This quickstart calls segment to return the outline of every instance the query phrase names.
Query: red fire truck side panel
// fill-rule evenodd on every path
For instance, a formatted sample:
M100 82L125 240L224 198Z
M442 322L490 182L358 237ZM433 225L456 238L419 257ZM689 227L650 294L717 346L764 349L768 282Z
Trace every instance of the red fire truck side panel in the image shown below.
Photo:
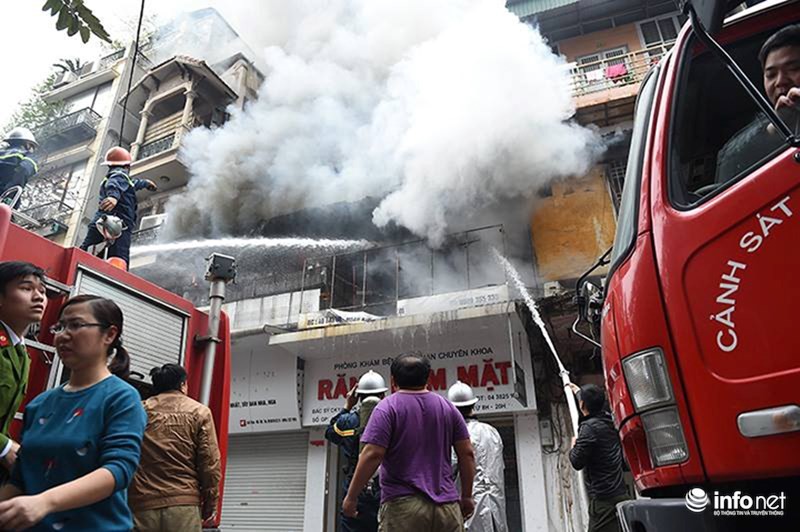
M791 330L796 327L793 309L800 293L795 274L800 269L800 165L794 157L795 150L787 148L783 154L694 209L682 211L672 207L668 195L668 147L672 101L676 93L677 71L673 64L664 88L665 102L658 113L651 185L653 237L656 262L667 318L707 477L712 482L800 475L800 462L797 458L800 436L798 432L755 438L742 436L737 425L737 416L744 412L797 403L797 390L800 385L800 342ZM737 23L719 38L723 42L782 26L800 18L797 4ZM674 48L678 59L686 43L685 36Z

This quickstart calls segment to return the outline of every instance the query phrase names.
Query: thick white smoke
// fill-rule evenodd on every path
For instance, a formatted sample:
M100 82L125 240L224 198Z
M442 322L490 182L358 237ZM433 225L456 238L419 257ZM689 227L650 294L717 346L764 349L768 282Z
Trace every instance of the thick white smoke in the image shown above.
M265 48L266 78L257 100L217 130L193 130L186 140L182 154L192 176L188 192L170 203L170 236L245 234L266 218L304 208L370 196L384 198L372 216L379 227L394 222L436 242L473 214L501 208L505 202L531 197L540 186L555 178L586 173L600 144L594 132L567 121L573 112L566 68L534 30L505 9L503 0L333 0L296 2L284 45Z

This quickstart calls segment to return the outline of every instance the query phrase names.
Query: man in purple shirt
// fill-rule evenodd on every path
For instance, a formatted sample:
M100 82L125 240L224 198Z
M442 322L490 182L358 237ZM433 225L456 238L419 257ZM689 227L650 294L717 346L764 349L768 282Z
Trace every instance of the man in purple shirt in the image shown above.
M474 512L474 501L472 495L475 470L475 458L466 424L457 409L446 399L426 389L430 368L428 359L407 353L393 360L391 371L393 384L399 389L376 407L361 438L363 448L342 509L346 516L355 516L358 495L380 466L381 506L378 516L380 532L455 532L464 530L463 520ZM455 487L450 460L452 447L456 451L461 483L461 497Z

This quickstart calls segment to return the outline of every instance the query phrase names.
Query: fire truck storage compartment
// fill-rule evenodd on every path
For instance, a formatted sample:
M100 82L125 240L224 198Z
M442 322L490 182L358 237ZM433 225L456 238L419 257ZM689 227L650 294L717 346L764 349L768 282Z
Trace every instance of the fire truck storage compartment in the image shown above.
M85 270L79 270L75 284L74 295L89 294L107 298L116 302L124 314L123 344L131 355L131 371L141 373L150 382L149 372L154 367L169 363L182 364L186 340L187 315L158 301L98 275L93 274Z
M221 516L221 529L266 532L303 532L309 439L307 430L283 433L252 434L231 436L229 440L228 458Z

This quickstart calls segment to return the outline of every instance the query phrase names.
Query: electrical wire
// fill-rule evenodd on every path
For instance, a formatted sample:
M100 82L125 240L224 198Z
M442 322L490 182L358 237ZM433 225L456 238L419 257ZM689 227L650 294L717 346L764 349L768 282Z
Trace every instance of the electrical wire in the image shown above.
M140 10L135 40L131 62L127 90L122 104L123 110L119 134L118 146L122 147L125 121L127 113L127 105L131 90L137 58L139 54L139 48L140 36L143 20L145 4L145 0L141 0Z

